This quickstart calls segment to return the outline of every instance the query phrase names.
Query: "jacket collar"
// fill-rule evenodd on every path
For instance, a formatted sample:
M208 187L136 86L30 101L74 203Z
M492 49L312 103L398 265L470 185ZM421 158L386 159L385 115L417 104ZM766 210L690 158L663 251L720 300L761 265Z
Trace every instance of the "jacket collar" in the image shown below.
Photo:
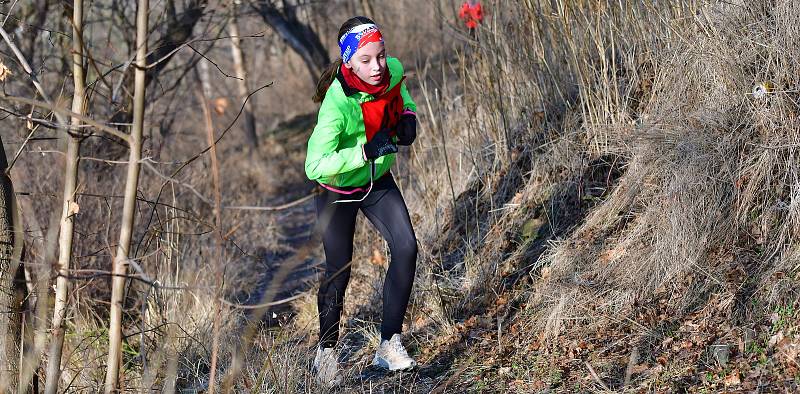
M336 78L340 83L344 93L347 96L351 96L355 94L360 93L360 91L348 85L343 75L342 76L341 68L339 68L338 72L337 70Z
M357 94L361 94L366 96L370 96L369 94L361 91L355 88L348 85L344 77L340 68L337 72L336 78L340 83L343 91L346 96L352 96ZM388 91L396 85L396 83L393 79L392 69L387 66L387 76L390 80L389 84L386 90Z

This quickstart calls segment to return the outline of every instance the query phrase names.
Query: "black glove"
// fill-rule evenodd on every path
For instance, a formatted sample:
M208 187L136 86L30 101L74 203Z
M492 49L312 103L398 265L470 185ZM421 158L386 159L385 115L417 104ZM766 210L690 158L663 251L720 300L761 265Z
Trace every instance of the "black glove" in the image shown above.
M397 146L389 135L388 129L383 129L375 134L370 141L363 145L364 154L368 160L373 160L379 157L387 155L392 153L396 153L398 150Z
M415 115L411 114L405 114L401 116L396 128L396 132L398 139L398 145L410 146L414 141L416 137L416 119Z

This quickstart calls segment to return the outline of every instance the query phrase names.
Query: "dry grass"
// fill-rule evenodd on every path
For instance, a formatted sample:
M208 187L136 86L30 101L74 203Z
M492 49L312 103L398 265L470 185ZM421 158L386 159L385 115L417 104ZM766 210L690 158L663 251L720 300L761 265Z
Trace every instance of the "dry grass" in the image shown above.
M740 255L757 260L749 274L759 279L761 290L752 295L775 305L793 298L795 289L788 286L773 288L768 272L776 270L791 271L796 268L785 259L794 247L797 211L792 201L797 190L796 131L796 67L789 48L778 43L797 34L789 21L798 17L798 7L790 2L733 4L729 5L680 3L665 9L685 9L689 14L672 15L652 9L646 24L653 30L639 39L662 32L661 44L626 63L633 65L644 64L653 69L652 87L643 91L638 111L632 113L628 104L612 110L601 108L615 98L608 94L580 101L584 114L583 126L590 155L615 154L627 163L625 173L606 200L594 209L572 236L548 252L544 262L552 267L552 289L575 282L577 276L592 282L588 295L604 294L610 310L619 310L640 298L693 273L705 278L706 286L714 288L724 282L725 262L735 265ZM780 88L760 100L748 94L755 82L770 80ZM617 52L645 47L646 41L636 41L636 34L627 34L632 43L617 42ZM621 83L602 90L603 84L587 84L584 89L593 92L632 90ZM674 297L674 301L687 307L706 291L698 291ZM609 113L625 114L620 119L603 122L590 120ZM615 7L595 14L599 21L614 17ZM619 77L639 74L620 63ZM593 74L596 81L609 80L607 71ZM595 56L613 57L606 44L604 52ZM625 78L641 85L641 78Z
M469 53L464 75L464 105L475 115L483 135L494 142L495 154L485 167L476 166L472 184L448 222L449 234L438 246L448 253L458 252L456 265L463 264L468 297L460 299L466 315L483 312L473 297L492 297L522 269L534 279L518 320L529 333L543 333L555 347L566 329L592 335L609 320L635 318L630 312L656 294L668 294L666 302L678 318L689 316L704 304L720 309L723 320L744 323L796 302L798 205L797 115L797 20L800 8L791 1L727 3L680 1L652 4L600 2L531 2L492 2L493 17ZM763 98L751 95L752 86L767 80L777 87ZM527 223L544 224L533 239L521 235ZM523 173L515 175L514 154L525 156ZM502 86L502 95L493 94L494 86ZM471 233L485 236L479 244ZM504 206L499 215L486 214ZM729 275L739 269L745 276Z
M790 2L724 5L715 3L680 1L659 4L573 3L527 2L522 4L501 1L490 3L493 13L474 41L463 42L452 63L422 63L418 68L421 137L410 153L410 176L403 185L421 243L420 267L410 314L410 334L431 365L453 361L435 385L483 374L492 364L472 361L456 344L441 343L472 324L465 318L485 311L534 335L516 338L516 346L523 349L542 333L555 347L566 331L600 332L611 323L633 318L631 310L654 294L667 294L666 303L679 316L689 316L700 305L717 305L731 321L744 321L791 302L795 295L797 195L796 61L791 52L797 8ZM379 240L361 225L348 317L376 318L382 271L366 263ZM620 387L611 362L597 361L588 387ZM756 82L770 80L778 88L762 99L748 94ZM658 329L637 322L635 338L664 338ZM742 266L750 280L732 279L727 273ZM762 301L745 305L735 300L752 298ZM667 375L657 375L656 381L669 382ZM358 333L358 320L347 325ZM643 361L656 358L644 350ZM684 376L690 369L668 372ZM551 380L562 385L567 376Z

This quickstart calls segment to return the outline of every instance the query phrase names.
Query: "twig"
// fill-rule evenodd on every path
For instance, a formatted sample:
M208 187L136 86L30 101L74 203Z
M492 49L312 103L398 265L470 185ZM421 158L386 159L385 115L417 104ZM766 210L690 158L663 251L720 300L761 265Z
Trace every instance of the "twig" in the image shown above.
M469 359L466 364L461 367L446 381L445 381L443 385L438 386L431 391L431 394L436 394L443 393L447 392L447 388L450 384L454 382L456 378L462 374L472 363L472 359Z
M152 287L158 290L185 291L190 290L208 290L212 287L204 286L163 286L157 281L152 281L137 275L123 274L114 274L113 272L105 270L87 269L71 269L70 272L81 273L87 273L81 275L77 274L73 275L73 274L68 275L58 274L57 277L59 276L67 278L71 280L87 280L104 277L108 277L113 278L117 277L137 281Z
M35 73L17 46L13 42L4 28L0 27L0 34L12 51L17 59L23 67L23 68L28 74L34 86L39 93L46 101L50 101L49 97L38 80ZM65 119L62 123L66 124Z
M32 128L31 131L20 146L18 150L6 169L6 172L9 172L13 167L15 163L21 154L24 148L30 140L33 135L37 130L39 128L39 124L38 124Z
M69 39L70 35L66 33L61 31L48 29L43 26L36 25L28 23L24 19L13 16L8 12L0 11L0 15L4 15L14 21L18 22L18 26L20 26L27 31L32 30L37 30L40 32L45 32L55 36L55 35L59 35L63 38Z
M203 195L192 186L179 180L169 176L165 175L160 172L153 166L148 162L144 161L142 163L145 167L153 172L159 177L165 180L165 181L175 183L188 189L194 194L203 202L210 205L213 203L208 198Z
M49 110L55 113L63 127L70 129L73 129L67 123L62 121L64 119L58 114L67 115L71 117L76 118L87 124L91 125L99 130L121 139L127 143L129 143L129 136L117 130L102 124L86 116L78 114L68 109L59 107L48 101L44 102L27 98L7 95L2 95L0 98L11 100L38 107Z
M242 79L234 75L231 75L222 70L220 66L215 62L213 61L208 57L190 45L186 45L202 58L208 62L214 65L217 70L223 75L227 78L231 78L239 80L241 80Z
M223 206L223 209L238 210L268 211L274 211L283 210L302 204L302 203L311 199L315 196L315 192L310 194L296 200L281 205L275 206Z
M312 193L296 200L277 206L233 206L221 205L222 209L237 210L264 211L276 211L285 210L301 204L313 198L316 194ZM202 194L193 186L189 184L159 172L149 161L141 161L142 164L158 176L166 181L175 183L188 189L203 202L209 205L214 205L213 201Z
M634 347L631 352L625 374L624 379L623 387L627 387L630 384L633 373L634 368L638 363L639 356L639 352L638 347Z
M500 313L496 316L497 320L497 331L498 339L497 337L498 345L498 353L502 353L503 349L502 340L502 325L504 318L501 319Z
M14 0L14 1L10 7L9 6L9 10L2 22L2 26L1 24L0 27L4 27L6 23L18 1L16 0Z
M225 305L233 308L247 310L252 310L266 308L266 307L275 306L287 303L303 297L307 293L302 293L286 298L269 302L257 304L250 305L234 303L220 298L217 299Z
M588 361L585 361L585 364L591 375L594 379L603 389L607 391L611 391L609 387L601 380Z
M217 41L218 40L229 39L233 38L230 36L219 36L221 37L211 38L212 39L205 38L193 39L186 42L177 47L152 63L146 65L144 69L149 69L154 67L168 58L183 48L189 46L194 43L201 42ZM251 35L239 36L239 38L259 38L264 37L266 30L262 31Z

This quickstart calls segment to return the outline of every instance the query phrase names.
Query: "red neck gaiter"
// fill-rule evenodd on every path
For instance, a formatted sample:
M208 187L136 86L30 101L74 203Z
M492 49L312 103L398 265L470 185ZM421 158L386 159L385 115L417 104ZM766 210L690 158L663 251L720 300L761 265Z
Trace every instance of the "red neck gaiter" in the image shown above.
M384 92L388 86L390 79L388 73L385 69L381 83L377 85L372 85L365 82L348 68L343 65L342 64L341 69L342 76L349 87L372 95L376 96Z

